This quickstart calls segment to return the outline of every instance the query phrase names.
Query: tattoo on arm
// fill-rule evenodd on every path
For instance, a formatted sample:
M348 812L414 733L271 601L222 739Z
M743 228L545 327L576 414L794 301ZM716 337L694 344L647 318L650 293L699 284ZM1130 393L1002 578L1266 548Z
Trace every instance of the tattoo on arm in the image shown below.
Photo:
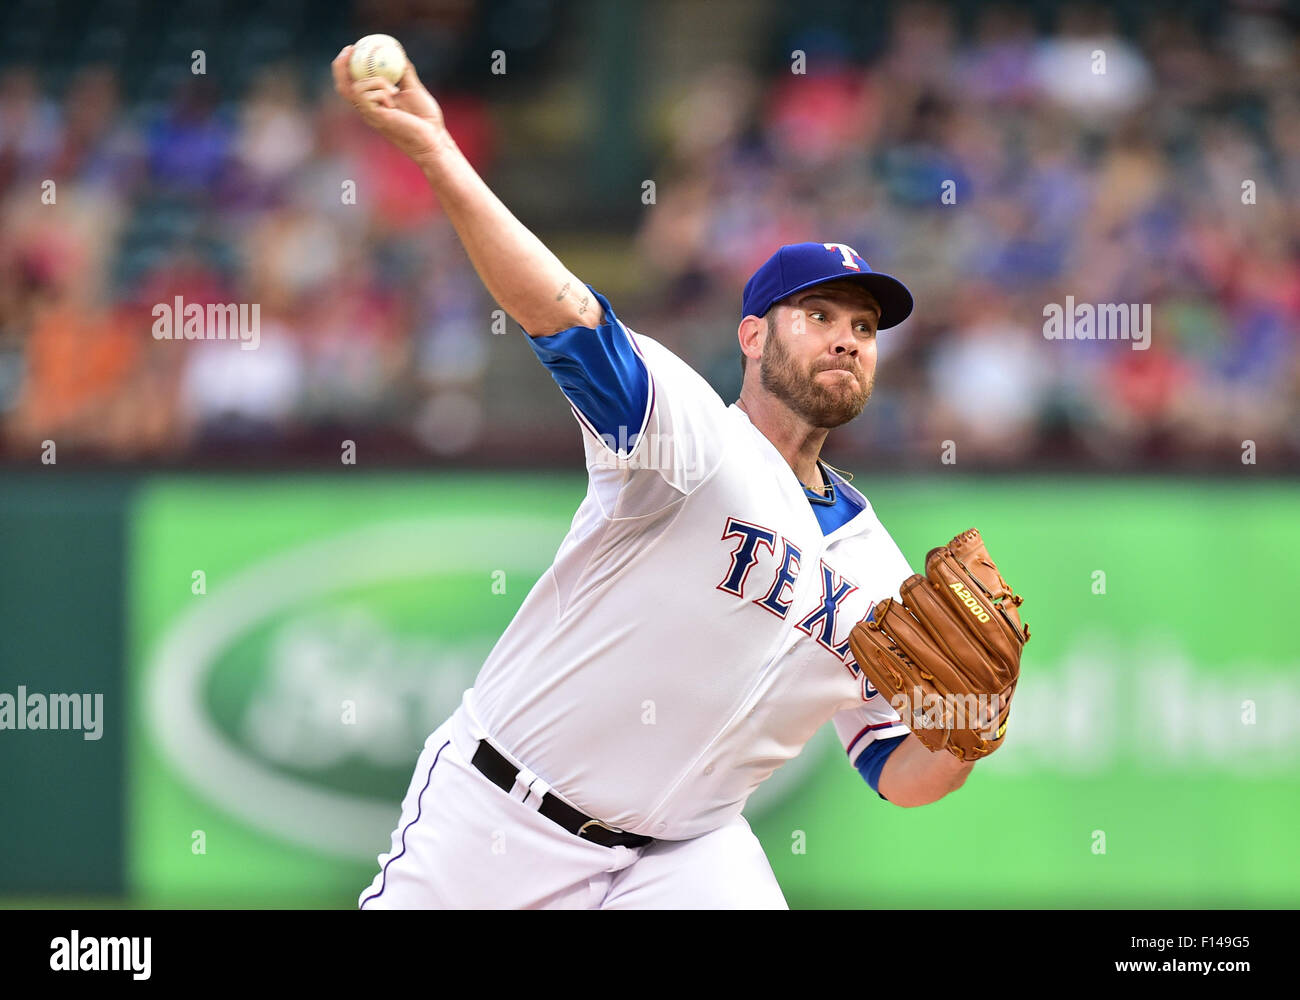
M577 305L577 313L579 317L585 319L586 315L592 304L591 296L585 293ZM571 281L566 281L557 294L555 300L558 302L564 300L570 296Z

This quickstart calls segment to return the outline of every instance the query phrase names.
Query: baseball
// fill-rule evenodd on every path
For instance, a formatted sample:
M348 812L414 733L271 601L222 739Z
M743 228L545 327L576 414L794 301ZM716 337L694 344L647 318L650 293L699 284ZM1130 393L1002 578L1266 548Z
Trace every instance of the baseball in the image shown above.
M406 70L407 58L404 49L396 39L386 34L372 34L363 37L356 42L349 61L349 71L355 81L377 76L397 85Z

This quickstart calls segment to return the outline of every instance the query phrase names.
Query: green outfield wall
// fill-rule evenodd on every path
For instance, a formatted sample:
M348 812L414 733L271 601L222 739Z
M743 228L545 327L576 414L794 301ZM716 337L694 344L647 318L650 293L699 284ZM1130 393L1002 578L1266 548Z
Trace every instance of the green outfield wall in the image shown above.
M4 555L0 688L100 685L107 704L104 738L92 744L69 733L0 732L6 799L0 843L0 902L69 893L146 906L351 906L375 871L424 736L447 715L557 547L586 488L580 475L389 475L364 477L163 477L105 488L77 508L46 484L0 485L0 554ZM915 567L928 549L969 526L979 526L1010 582L1027 597L1022 613L1032 630L1004 749L977 766L963 789L930 807L903 810L878 799L849 765L829 727L755 795L747 814L793 907L1293 907L1300 904L1300 652L1288 624L1298 616L1283 568L1300 560L1300 488L1290 482L902 479L858 477L858 484Z

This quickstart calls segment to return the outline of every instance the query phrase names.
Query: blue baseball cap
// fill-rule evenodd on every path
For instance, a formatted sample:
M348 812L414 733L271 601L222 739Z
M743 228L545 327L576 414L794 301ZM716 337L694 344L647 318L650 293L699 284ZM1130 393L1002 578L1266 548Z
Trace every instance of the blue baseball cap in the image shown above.
M804 242L782 246L757 270L745 285L742 303L742 318L749 315L764 316L773 304L795 293L819 284L843 278L854 278L875 297L882 309L878 329L895 327L909 316L913 308L913 299L909 290L897 279L887 274L872 271L866 261L850 246L840 243Z

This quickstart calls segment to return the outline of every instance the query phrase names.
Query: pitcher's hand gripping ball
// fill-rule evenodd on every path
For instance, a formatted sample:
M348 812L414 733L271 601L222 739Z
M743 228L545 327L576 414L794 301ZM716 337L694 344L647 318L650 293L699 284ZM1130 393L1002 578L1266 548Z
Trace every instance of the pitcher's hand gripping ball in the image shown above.
M392 36L385 34L372 34L363 37L356 42L350 57L348 66L351 77L356 80L380 77L396 85L401 79L407 66L407 57L401 44Z
M1017 613L1023 599L1007 585L988 553L977 529L972 528L926 554L926 575L914 574L900 586L901 603L888 597L876 605L869 620L853 627L849 644L856 661L878 692L893 704L917 738L931 751L943 749L968 762L992 754L1003 742L1011 699L1018 680L1022 648L1030 634Z

